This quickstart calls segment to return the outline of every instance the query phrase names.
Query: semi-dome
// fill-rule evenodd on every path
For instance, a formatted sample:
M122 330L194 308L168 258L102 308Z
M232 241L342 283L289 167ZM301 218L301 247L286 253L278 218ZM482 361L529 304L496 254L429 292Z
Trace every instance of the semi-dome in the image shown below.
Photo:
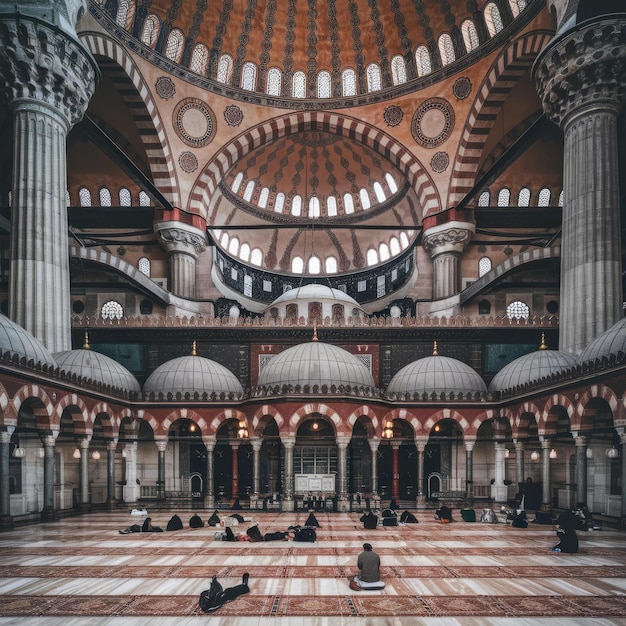
M394 375L387 388L387 396L424 395L456 394L471 395L486 393L487 388L481 376L468 365L456 359L438 355L436 346L432 356L419 359L405 366Z
M144 393L160 393L164 395L179 393L183 395L188 394L233 394L237 397L241 397L243 390L241 383L235 375L224 366L212 360L197 355L195 347L191 355L179 357L163 363L155 369L145 382L143 387Z
M86 379L116 388L133 392L141 392L141 385L130 371L114 359L91 349L86 340L83 348L55 353L54 358L61 369Z
M599 358L610 356L612 354L617 355L620 351L626 354L626 319L625 317L607 330L591 341L578 357L578 363L583 363L589 361L593 361Z
M56 366L57 364L54 358L42 344L33 336L20 326L4 315L0 314L0 353L8 352L14 355L45 364Z
M342 291L329 286L316 283L312 283L288 290L273 301L272 306L285 302L291 302L295 300L332 300L346 303L360 308L359 303L349 295Z
M260 371L258 385L260 387L266 386L271 387L278 385L303 386L344 386L372 389L376 386L369 370L357 357L345 350L336 346L316 341L308 343L300 344L287 349L271 359L267 365Z
M529 383L560 372L576 365L576 357L568 352L547 349L543 337L540 349L529 354L523 355L504 366L494 377L489 386L489 392L499 392Z

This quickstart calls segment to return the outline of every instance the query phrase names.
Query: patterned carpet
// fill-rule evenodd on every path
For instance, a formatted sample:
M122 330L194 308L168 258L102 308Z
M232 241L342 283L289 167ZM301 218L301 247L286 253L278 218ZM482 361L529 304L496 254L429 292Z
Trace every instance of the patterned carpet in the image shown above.
M0 626L19 624L31 626L162 626L206 624L234 624L238 626L284 624L377 626L391 624L487 625L491 624L626 625L626 533L612 529L579 533L580 551L574 555L552 553L549 548L556 542L555 528L531 523L527 529L517 529L505 524L464 523L457 512L455 524L439 525L428 512L417 512L419 524L364 530L357 514L318 513L317 543L282 541L257 543L217 541L213 527L161 533L121 534L117 531L143 519L121 512L92 514L0 533ZM371 542L382 561L383 591L352 591L347 584L356 571L356 559L365 541ZM250 572L250 592L207 616L198 607L198 596L215 574L226 588L239 583L244 572ZM307 513L241 513L258 521L262 534L304 523ZM172 512L149 511L154 524L165 527ZM185 524L194 512L178 512ZM244 533L250 522L234 528L237 533ZM206 522L211 511L201 514Z

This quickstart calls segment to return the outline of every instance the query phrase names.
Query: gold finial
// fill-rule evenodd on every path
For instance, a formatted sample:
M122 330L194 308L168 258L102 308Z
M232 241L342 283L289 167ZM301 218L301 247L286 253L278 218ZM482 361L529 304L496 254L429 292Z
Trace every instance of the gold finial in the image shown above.
M84 336L84 343L82 347L86 350L90 350L89 338L88 331L85 331Z
M438 356L438 354L437 341L434 341L433 350L433 356Z
M193 356L197 356L197 342L194 340L192 343L192 350L191 355Z
M545 333L542 333L541 338L541 344L539 348L539 350L547 350L548 348L548 347L545 342Z
M314 320L314 329L312 341L318 341L317 331L316 320Z

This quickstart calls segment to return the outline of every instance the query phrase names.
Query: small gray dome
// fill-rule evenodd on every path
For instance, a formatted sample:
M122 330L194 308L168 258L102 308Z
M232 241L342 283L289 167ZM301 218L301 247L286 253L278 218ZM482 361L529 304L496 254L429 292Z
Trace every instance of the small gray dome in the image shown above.
M413 396L415 394L421 395L425 393L429 396L433 393L438 394L470 394L483 393L487 391L486 385L480 375L468 365L458 360L449 357L434 355L417 360L404 367L394 375L387 388L387 396L393 394Z
M357 301L342 291L330 287L325 285L317 284L313 283L288 290L273 301L273 305L284 302L290 302L296 300L330 300L337 301L352 305L356 307L361 308Z
M604 357L613 354L617 355L620 351L626 354L626 318L624 318L590 342L577 359L578 363L582 363Z
M221 364L200 356L190 355L173 359L162 364L155 369L145 382L143 388L145 393L178 394L191 394L232 393L239 397L244 393L241 383L233 373Z
M88 379L119 389L135 392L141 392L141 387L133 374L122 365L108 356L90 349L76 349L58 353L54 355L59 366L66 371Z
M576 357L570 353L554 350L540 349L529 354L521 356L504 366L494 377L489 386L489 392L503 391L538 380L569 368L576 365Z
M370 389L375 387L373 378L368 368L357 357L345 350L333 345L314 341L309 343L301 344L289 348L272 358L266 366L260 371L258 386L293 385L341 386L364 387Z
M0 314L0 353L10 352L20 357L24 357L28 360L32 359L35 363L39 362L53 366L57 365L56 361L44 346L34 337L24 329L4 315Z

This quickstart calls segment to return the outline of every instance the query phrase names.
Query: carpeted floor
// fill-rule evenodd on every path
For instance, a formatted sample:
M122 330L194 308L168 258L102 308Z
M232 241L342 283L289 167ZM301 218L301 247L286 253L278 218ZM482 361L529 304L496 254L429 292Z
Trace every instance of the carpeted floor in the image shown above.
M187 523L193 512L179 512L186 527L182 530L162 533L120 534L119 530L144 519L125 512L97 513L0 533L0 625L17 624L32 626L193 626L205 623L244 626L258 625L375 626L415 624L450 626L546 624L553 626L626 624L626 532L607 529L579 534L580 551L574 555L551 553L550 548L556 541L555 528L531 523L527 529L517 529L505 524L464 523L456 511L456 523L445 525L436 522L430 513L417 513L420 524L364 530L357 514L318 513L317 543L282 541L257 543L217 541L214 527L188 528ZM347 584L356 571L356 559L365 541L372 543L382 562L383 591L352 591ZM244 572L250 573L250 592L207 616L198 609L198 596L216 574L225 588L239 583ZM242 513L258 522L262 533L305 523L307 513ZM172 511L149 512L155 524L165 528ZM234 528L236 533L244 533L250 522ZM205 522L212 511L201 513ZM221 511L222 518L233 512Z

